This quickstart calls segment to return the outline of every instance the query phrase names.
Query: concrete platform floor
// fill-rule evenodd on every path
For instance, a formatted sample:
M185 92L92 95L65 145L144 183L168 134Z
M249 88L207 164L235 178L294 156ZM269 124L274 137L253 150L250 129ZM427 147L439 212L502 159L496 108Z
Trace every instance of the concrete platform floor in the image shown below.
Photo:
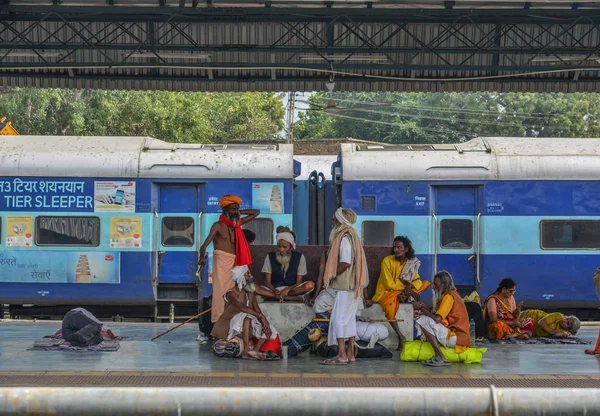
M106 326L125 338L118 352L27 351L35 340L59 330L59 322L23 322L14 321L0 323L0 386L125 385L184 385L241 386L248 385L283 386L318 385L343 386L476 386L493 384L506 387L600 387L600 357L584 355L584 351L594 345L515 345L485 344L480 346L488 348L481 365L454 364L446 368L429 368L417 363L400 363L397 353L392 359L365 359L351 365L328 367L321 365L321 358L307 353L286 361L258 362L235 359L219 359L213 356L211 345L199 345L196 339L197 325L189 324L153 342L149 340L174 325L164 324L107 323ZM595 344L599 327L584 327L578 336Z

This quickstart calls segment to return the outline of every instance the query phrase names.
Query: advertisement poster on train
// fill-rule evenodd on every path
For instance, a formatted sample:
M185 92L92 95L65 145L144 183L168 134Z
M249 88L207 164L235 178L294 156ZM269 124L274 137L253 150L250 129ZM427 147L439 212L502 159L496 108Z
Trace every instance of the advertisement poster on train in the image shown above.
M32 228L33 220L31 216L8 216L6 219L6 247L30 247L33 245Z
M136 190L135 181L94 181L94 212L135 212L135 208Z
M257 209L264 213L278 214L283 213L284 201L284 183L260 183L256 182L252 184L252 208Z
M122 248L131 249L142 248L142 218L138 216L121 216L117 217L110 217L110 248Z
M120 253L116 252L62 252L40 251L6 251L0 253L0 282L27 283L48 283L115 284L120 283Z

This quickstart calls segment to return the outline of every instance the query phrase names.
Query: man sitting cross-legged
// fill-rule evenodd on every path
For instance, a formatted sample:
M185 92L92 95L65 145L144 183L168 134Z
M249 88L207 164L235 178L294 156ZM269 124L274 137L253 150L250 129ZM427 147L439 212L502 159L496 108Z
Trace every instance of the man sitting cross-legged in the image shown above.
M455 347L457 354L466 351L470 345L469 326L469 317L464 303L457 291L451 275L446 271L440 271L434 276L433 283L435 311L431 311L423 302L413 302L414 310L420 310L424 314L415 321L419 335L425 338L432 346L436 355L431 359L423 362L424 365L440 367L450 365L446 361L439 345L449 348Z
M296 251L295 234L289 230L289 228L279 226L277 230L276 238L277 242L277 250L268 254L265 259L262 271L265 276L265 285L256 287L256 294L260 295L269 300L290 301L303 301L302 296L312 292L315 284L311 281L303 281L303 277L307 274L306 260L303 254Z
M230 339L242 334L244 351L242 355L243 359L264 360L268 356L260 351L261 346L269 339L274 340L278 335L276 329L270 324L262 313L254 295L255 288L254 280L249 271L247 266L237 266L232 271L232 276L236 286L225 294L226 307L223 313L214 325L211 335L220 339ZM256 343L251 343L251 338L256 338Z

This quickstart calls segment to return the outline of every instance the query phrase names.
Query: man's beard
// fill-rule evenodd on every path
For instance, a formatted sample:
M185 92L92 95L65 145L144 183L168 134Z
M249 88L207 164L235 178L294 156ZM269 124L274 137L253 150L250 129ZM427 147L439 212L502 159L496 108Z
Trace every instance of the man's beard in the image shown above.
M329 236L330 243L333 243L337 237L343 229L347 228L348 227L342 224L338 224L333 228L332 229Z
M433 293L433 299L434 313L435 311L435 307L436 307L438 302L441 298L443 295L442 291L440 290L435 290L434 288Z
M240 216L236 214L225 214L225 217L230 220L235 224L237 225L238 221L239 223Z
M251 293L254 293L255 291L255 286L254 282L250 282L252 283L246 283L243 287L244 291Z
M283 272L287 272L289 268L291 259L291 253L278 253L280 252L276 253L276 258L277 262L281 265Z
M400 262L404 260L405 257L402 255L395 255L395 259Z

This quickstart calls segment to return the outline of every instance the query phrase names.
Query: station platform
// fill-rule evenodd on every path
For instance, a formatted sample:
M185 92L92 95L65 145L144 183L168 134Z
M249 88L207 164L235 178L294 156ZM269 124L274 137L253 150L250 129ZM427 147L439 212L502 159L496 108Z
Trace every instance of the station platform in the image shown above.
M212 345L201 345L196 341L197 325L191 323L172 332L155 341L151 338L171 328L173 324L106 323L105 327L112 329L115 334L125 337L118 352L30 351L33 341L54 333L60 328L60 322L34 322L9 321L0 323L0 387L30 387L41 386L64 387L177 387L231 387L235 386L282 387L483 387L493 385L498 387L583 388L600 388L600 357L585 355L584 350L594 347L599 327L583 327L577 337L590 341L591 345L552 344L544 345L482 343L477 346L488 348L481 365L467 364L456 364L443 368L430 368L418 363L402 363L395 351L393 359L363 359L346 366L322 366L322 358L308 353L282 361L261 362L238 359L217 358L212 353Z

